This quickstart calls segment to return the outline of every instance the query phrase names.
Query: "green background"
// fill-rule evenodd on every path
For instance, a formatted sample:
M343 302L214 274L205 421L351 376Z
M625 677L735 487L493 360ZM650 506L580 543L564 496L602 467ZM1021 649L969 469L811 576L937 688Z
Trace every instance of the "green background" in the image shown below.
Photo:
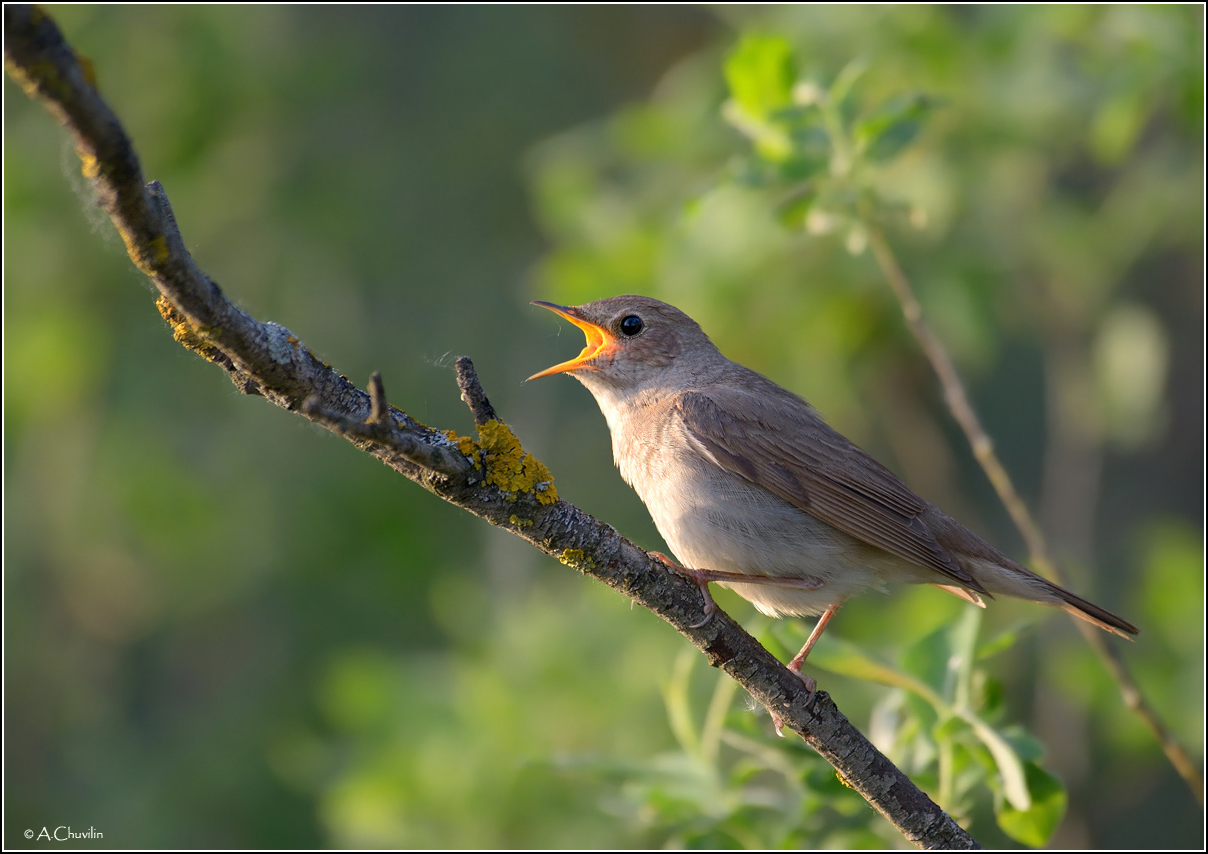
M1125 653L1152 702L1197 759L1203 748L1203 96L1201 12L1164 8L789 8L759 11L670 8L50 8L68 40L94 62L101 90L133 139L147 177L162 181L194 259L252 316L281 323L355 383L380 369L391 402L432 426L470 431L451 365L470 354L497 411L556 476L559 494L648 548L663 548L643 507L612 469L607 428L586 391L565 377L521 385L523 377L579 352L579 335L527 301L579 302L634 290L671 301L696 318L726 353L800 393L923 494L1019 558L1023 549L943 408L939 392L857 234L816 221L811 236L781 228L764 197L720 181L746 146L721 118L724 54L748 28L785 34L798 49L804 76L828 82L854 56L866 59L869 97L921 89L942 101L935 118L882 184L916 215L889 232L938 332L952 349L999 451L1048 531L1076 590L1143 628ZM25 846L24 829L96 827L106 847L592 847L776 844L756 810L725 837L695 836L679 805L724 813L734 790L679 793L649 782L684 760L668 708L687 644L653 616L407 482L323 431L235 390L222 374L171 341L146 284L90 197L70 143L42 107L5 82L5 846ZM1035 605L997 601L986 612L987 634L1028 623L1018 644L987 662L1009 712L1046 746L1045 766L1070 788L1070 807L1052 846L1198 848L1203 815L1065 618ZM827 631L887 659L968 607L927 587L855 599ZM893 841L832 778L824 810L800 809L798 838L816 847ZM814 674L859 727L887 688L818 670ZM765 717L734 703L748 737L812 769L806 752L776 740ZM699 717L719 677L696 661L689 694ZM969 829L986 845L1010 845L982 802ZM718 603L750 625L762 626L747 603L722 593Z

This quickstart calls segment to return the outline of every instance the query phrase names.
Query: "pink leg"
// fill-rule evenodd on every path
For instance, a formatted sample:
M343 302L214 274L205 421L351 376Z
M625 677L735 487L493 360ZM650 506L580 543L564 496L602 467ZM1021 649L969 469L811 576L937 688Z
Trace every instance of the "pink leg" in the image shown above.
M821 615L802 649L786 667L799 675L805 681L808 677L801 675L800 671L809 653L822 634L826 626L836 613L841 603L831 606Z
M761 583L815 590L823 586L824 581L811 577L781 577L757 575L702 569L691 569L680 565L664 553L652 551L648 553L678 573L692 578L697 584L705 600L704 611L705 616L699 623L693 624L690 628L700 628L707 624L717 607L708 588L708 583L712 581L721 581L735 583Z
M831 606L820 616L809 637L799 653L788 663L787 668L794 673L802 680L811 696L810 703L816 691L817 686L816 679L801 672L802 667L814 645L821 636L826 626L835 614L842 603ZM773 723L777 734L783 737L782 729L783 723L777 714L772 713Z

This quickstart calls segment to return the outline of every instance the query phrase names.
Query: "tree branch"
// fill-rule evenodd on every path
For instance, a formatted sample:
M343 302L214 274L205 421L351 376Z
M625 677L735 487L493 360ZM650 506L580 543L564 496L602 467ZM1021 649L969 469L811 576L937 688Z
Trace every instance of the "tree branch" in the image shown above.
M489 404L468 357L457 361L458 385L479 429L477 439L427 427L387 403L379 374L374 375L367 394L314 356L292 332L274 323L257 321L231 303L189 256L162 187L156 181L144 186L139 161L119 121L98 94L87 62L76 55L47 14L31 6L4 7L6 68L29 94L42 100L74 136L86 176L92 179L135 264L150 278L160 293L157 305L181 344L224 368L241 392L260 396L337 434L440 497L511 532L560 561L611 586L664 619L827 759L842 777L914 844L929 848L978 848L977 843L851 725L823 691L812 699L802 683L729 616L720 611L698 628L703 601L694 581L673 572L610 527L558 498L549 470L525 450Z
M462 393L462 399L469 408L474 418L475 424L480 427L493 420L498 420L496 414L480 384L472 362L467 356L457 358L455 365L458 385Z

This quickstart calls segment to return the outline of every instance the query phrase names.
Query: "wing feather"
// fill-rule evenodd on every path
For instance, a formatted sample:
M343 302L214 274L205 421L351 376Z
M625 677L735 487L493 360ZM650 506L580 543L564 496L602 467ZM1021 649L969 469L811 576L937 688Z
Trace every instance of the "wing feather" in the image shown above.
M919 565L929 567L977 592L987 592L939 543L920 516L931 506L905 486L895 475L826 424L806 402L751 371L747 382L680 394L673 410L698 448L720 466L735 473L832 526L870 544Z

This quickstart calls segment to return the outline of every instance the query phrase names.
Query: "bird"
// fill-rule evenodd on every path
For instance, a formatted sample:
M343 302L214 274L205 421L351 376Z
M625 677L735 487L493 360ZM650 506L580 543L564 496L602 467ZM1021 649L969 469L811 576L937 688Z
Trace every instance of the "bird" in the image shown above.
M677 308L649 297L623 294L573 307L534 300L584 331L586 343L580 355L532 375L530 380L565 372L583 384L597 401L610 430L614 461L625 481L637 492L679 564L657 551L651 554L696 581L705 597L703 627L716 608L707 586L712 581L729 588L771 617L820 615L806 643L788 665L813 694L817 681L800 672L812 648L843 602L869 587L884 589L884 583L928 583L984 608L984 599L1004 595L1053 606L1124 638L1140 633L1132 623L1026 569L908 488L895 474L834 429L805 399L724 356L695 321Z

